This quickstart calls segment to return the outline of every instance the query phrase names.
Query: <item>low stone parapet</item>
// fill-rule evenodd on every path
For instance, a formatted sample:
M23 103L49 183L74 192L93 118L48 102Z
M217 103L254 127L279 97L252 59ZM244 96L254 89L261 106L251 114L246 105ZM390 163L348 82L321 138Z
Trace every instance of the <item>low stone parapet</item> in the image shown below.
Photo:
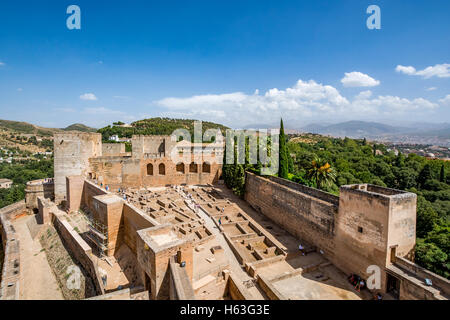
M4 250L4 261L1 272L2 272L0 287L0 300L19 300L20 261L20 244L14 227L11 221L18 215L22 213L26 210L26 205L24 200L1 209L0 210L0 228L2 236L2 243Z

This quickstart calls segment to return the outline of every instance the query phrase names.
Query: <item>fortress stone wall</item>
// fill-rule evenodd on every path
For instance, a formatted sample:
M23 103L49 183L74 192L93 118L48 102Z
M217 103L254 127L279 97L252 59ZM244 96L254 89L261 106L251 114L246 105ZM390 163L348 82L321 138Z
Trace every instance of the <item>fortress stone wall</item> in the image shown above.
M316 247L316 251L321 251L329 260L341 270L348 274L355 273L367 280L373 273L368 266L379 266L381 273L381 287L383 292L388 291L388 269L395 264L397 258L407 258L412 259L415 245L416 207L416 195L412 193L369 185L342 186L340 190L340 198L318 190L295 184L279 178L257 176L247 172L245 200L255 209L282 227L296 237ZM406 288L413 286L414 282L410 279L403 278L402 286ZM400 271L395 272L397 279L401 279ZM430 296L434 295L427 291Z
M175 162L171 158L172 150L181 157L185 148L191 148L191 143L182 143L182 147L177 147L176 142L172 141L170 136L132 136L132 153L125 153L125 144L102 144L100 134L92 133L64 133L55 135L54 143L55 149L55 198L58 203L67 198L65 179L69 176L80 176L90 179L94 179L105 186L116 189L134 187L155 187L171 185L202 185L211 184L218 181L221 173L221 166L218 162L222 159L222 153L218 152L211 155L193 154ZM202 143L199 148L203 148Z
M253 208L281 226L287 231L299 239L303 239L323 251L329 256L334 255L335 245L333 240L335 235L335 223L338 210L338 206L336 202L337 197L323 192L302 186L302 190L306 189L315 195L321 194L321 199L299 191L297 185L295 189L290 187L290 184L284 180L282 185L277 182L283 179L260 177L247 172L245 199ZM325 199L330 201L321 200Z

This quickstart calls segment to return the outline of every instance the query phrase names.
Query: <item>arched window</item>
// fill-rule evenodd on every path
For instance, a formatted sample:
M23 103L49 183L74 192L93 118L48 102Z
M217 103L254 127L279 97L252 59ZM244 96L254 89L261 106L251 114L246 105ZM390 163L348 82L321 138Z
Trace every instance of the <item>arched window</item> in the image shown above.
M147 166L147 175L153 175L153 166L150 162Z
M209 163L205 162L204 162L202 166L202 172L205 173L211 173L211 167Z
M185 167L184 163L180 163L176 165L176 171L177 173L181 173L184 174L185 172Z
M159 163L159 174L161 175L165 175L165 166L162 162L160 165Z
M189 172L192 173L196 173L198 172L198 168L197 163L196 165L193 161L189 166Z

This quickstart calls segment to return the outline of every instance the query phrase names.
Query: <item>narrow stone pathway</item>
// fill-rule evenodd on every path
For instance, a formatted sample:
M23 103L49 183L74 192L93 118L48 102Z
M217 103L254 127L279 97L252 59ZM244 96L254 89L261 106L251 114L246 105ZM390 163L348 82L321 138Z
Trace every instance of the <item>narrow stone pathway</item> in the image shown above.
M28 228L27 223L30 219L35 219L35 216L25 216L13 221L14 228L16 229L20 243L20 269L19 300L64 300L63 296L53 273L48 263L45 252L43 250L38 238L33 239Z

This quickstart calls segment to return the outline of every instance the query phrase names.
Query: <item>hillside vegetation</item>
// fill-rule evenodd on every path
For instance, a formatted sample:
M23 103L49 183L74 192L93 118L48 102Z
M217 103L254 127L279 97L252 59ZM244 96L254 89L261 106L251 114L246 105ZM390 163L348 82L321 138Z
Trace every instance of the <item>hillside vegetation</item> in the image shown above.
M26 122L21 122L5 120L0 120L0 129L2 129L6 131L10 131L15 133L24 134L32 134L42 136L52 136L55 131L60 131L60 129L52 129L40 127Z
M121 126L119 122L116 125L108 126L98 130L102 135L104 141L108 140L112 135L117 135L121 138L130 138L134 135L170 135L177 129L185 129L189 131L192 138L194 131L194 120L186 119L156 118L147 119L141 120L131 123L130 127ZM203 121L202 126L203 133L208 129L220 129L223 135L225 135L225 131L228 127L219 124Z
M65 128L46 128L38 126L25 122L14 121L6 120L0 120L0 130L7 131L17 134L31 134L44 137L53 136L54 133L65 131L71 131L92 132L96 132L97 129L86 126L82 124L73 124Z
M448 278L450 277L450 161L432 160L411 153L406 157L400 153L396 156L393 152L388 152L384 145L370 145L364 140L342 139L319 137L313 138L309 136L306 143L299 138L294 138L288 142L288 148L291 158L289 179L305 185L317 187L317 180L311 178L311 172L320 172L323 167L328 170L323 175L330 179L318 187L338 195L340 185L366 183L413 192L418 195L417 210L417 243L415 257L417 263L436 273ZM320 163L319 169L314 168L316 163Z

